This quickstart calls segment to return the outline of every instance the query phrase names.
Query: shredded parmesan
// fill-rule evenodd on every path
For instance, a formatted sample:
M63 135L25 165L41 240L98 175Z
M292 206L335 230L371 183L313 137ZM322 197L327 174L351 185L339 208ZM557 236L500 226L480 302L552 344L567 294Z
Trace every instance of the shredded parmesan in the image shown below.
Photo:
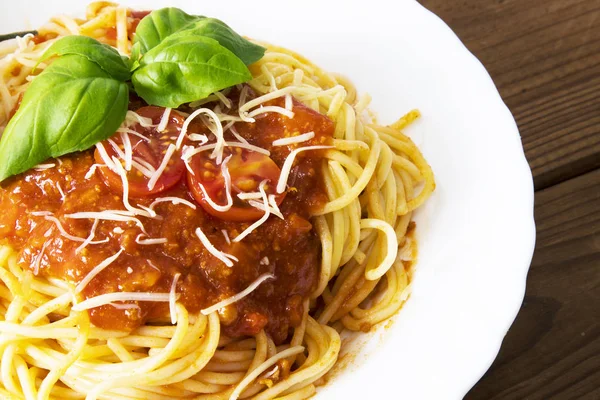
M263 265L269 265L269 261L268 257L264 256L266 257L264 257L260 260L260 264Z
M172 144L169 144L168 148L162 161L159 167L150 179L147 186L149 190L153 190L158 180L164 171L167 167L169 161L176 150L176 146Z
M181 275L181 273L176 273L173 278L169 294L169 307L171 318L171 322L172 324L176 324L177 320L176 299L177 299L176 294L176 288L177 282L179 279Z
M285 96L285 108L290 111L292 111L293 107L292 97L288 92Z
M115 167L115 171L120 177L122 184L123 190L122 201L126 209L135 215L140 215L148 217L155 217L157 213L147 211L140 208L133 207L129 202L129 184L126 171L125 170L119 161L119 160L114 157L112 159Z
M209 116L213 121L216 127L214 133L217 139L212 156L212 157L217 159L217 164L220 164L222 162L223 150L225 146L225 142L223 134L223 128L219 119L217 115L211 110L207 108L200 108L192 113L184 122L179 136L176 143L176 148L180 149L184 139L187 134L187 130L190 123L194 119L201 114L205 114Z
M166 202L170 202L175 205L179 204L183 204L195 210L197 208L196 205L187 200L177 197L159 197L161 198L156 198L154 202L150 204L149 209L153 210L156 205L160 203Z
M41 250L36 257L33 266L33 271L34 275L38 275L39 271L40 264L43 257L46 249L50 242L48 239L43 245Z
M39 164L34 167L35 170L37 171L41 171L53 168L57 165L53 163L49 163L47 164Z
M80 283L76 286L75 291L77 293L81 292L87 285L91 280L106 268L120 256L124 250L122 247L121 250L112 256L107 258L95 267L84 277Z
M127 303L123 304L115 303L109 303L107 304L117 309L121 310L136 309L140 309L139 305L135 304Z
M65 201L64 200L66 196L59 182L56 182L56 188L59 193L61 196L61 200Z
M104 294L90 298L80 303L73 305L72 310L75 311L81 311L97 307L118 301L136 301L159 302L169 302L170 298L170 293L135 292L116 292Z
M92 177L95 172L97 168L103 167L107 167L106 166L105 164L93 164L88 171L85 176L85 179L88 180Z
M216 147L216 143L211 143L195 148L191 146L184 146L181 157L184 161L188 160L195 155L207 150L213 149ZM226 146L231 147L237 147L242 148L262 154L270 156L270 152L263 148L256 146L239 142L225 142Z
M130 171L132 169L133 161L133 150L132 146L131 141L128 134L124 133L120 133L121 140L123 144L124 151L125 169L126 171Z
M231 255L226 253L222 252L215 248L200 228L197 228L195 232L198 237L209 252L218 259L223 262L226 266L230 267L234 266L232 260L238 261L238 259Z
M127 111L126 116L124 123L126 127L130 127L136 123L143 127L149 127L153 128L156 127L151 118L143 117L133 111Z
M161 120L156 129L157 129L158 132L163 132L166 128L169 121L170 116L172 108L167 107L163 113Z
M224 237L227 244L231 244L231 243L227 230L223 229L221 231Z
M270 214L270 207L269 207L267 195L264 189L267 181L263 180L259 185L259 189L263 198L264 214L262 217L247 228L235 238L234 237L233 242L239 242L257 228L265 222L266 222Z
M242 143L246 144L250 144L249 143L245 138L240 135L234 125L232 124L229 128L230 131L235 138Z
M99 223L99 220L95 219L93 224L89 235L84 241L75 251L76 255L77 254L93 241L93 240L95 236L95 232ZM107 240L108 242L108 237Z
M144 245L148 245L163 244L168 242L168 238L154 238L142 239L142 237L146 235L140 234L136 237L135 241L137 244Z
M281 170L281 172L277 186L277 193L282 193L286 190L287 182L293 163L297 154L304 151L313 150L328 149L334 146L308 146L304 147L298 148L292 151L287 157Z
M263 114L271 112L278 113L283 115L290 119L294 118L294 112L288 110L284 108L277 106L260 106L260 107L248 113L248 118L252 118L257 116Z
M240 200L253 200L262 199L262 194L259 192L241 192L243 193L238 193L237 196Z
M188 136L190 140L194 141L198 141L201 143L199 144L204 144L208 142L209 140L207 136L203 134L199 134L193 133Z
M220 309L236 302L242 299L258 288L258 286L268 279L275 279L274 274L266 273L261 275L252 283L245 289L241 292L217 303L212 306L200 311L204 315L208 315Z
M232 156L230 155L221 163L221 173L224 179L225 186L226 200L226 205L219 205L213 201L202 184L199 184L201 190L204 196L204 198L209 204L213 208L217 211L221 212L225 212L232 208L233 200L231 194L231 179L227 165Z
M145 228L139 219L129 215L125 215L126 212L119 210L105 210L98 212L78 212L64 215L65 218L78 219L95 219L115 221L124 222L133 222L146 234Z
M264 212L265 210L265 206L263 202L260 202L255 200L251 200L247 202L250 206L258 209ZM283 215L278 208L276 209L269 205L268 208L270 213L274 215L275 215L281 219L285 219Z
M231 108L232 104L231 102L223 93L219 92L214 92L214 94L223 104L226 108Z
M63 236L70 240L80 242L85 242L86 239L75 236L72 235L67 232L66 231L59 220L55 217L50 215L45 215L44 218L52 222L56 225L60 232L62 236Z
M291 137L278 139L272 142L273 147L274 146L286 146L292 144L304 142L314 138L315 134L315 133L311 131L300 135Z

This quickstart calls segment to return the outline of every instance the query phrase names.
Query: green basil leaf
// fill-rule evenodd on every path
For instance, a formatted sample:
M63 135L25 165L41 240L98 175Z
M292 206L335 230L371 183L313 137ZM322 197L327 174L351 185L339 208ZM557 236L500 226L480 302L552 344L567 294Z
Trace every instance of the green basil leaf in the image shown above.
M158 45L165 39L188 36L205 36L216 40L224 47L228 49L237 56L247 65L257 61L262 58L266 49L243 38L223 22L217 19L200 16L192 16L177 8L163 8L152 12L141 21L137 27L132 50L132 60L137 61L139 57Z
M96 63L81 55L69 54L57 59L32 81L24 96L17 112L9 122L0 140L0 182L8 177L25 171L49 158L87 149L96 143L113 135L125 117L128 103L128 84L116 80Z
M125 81L130 79L130 73L127 59L122 57L115 49L92 38L85 36L70 35L62 38L53 43L45 52L39 60L41 62L53 56L74 55L80 55L95 63L107 73L117 80Z
M139 57L158 45L171 34L179 30L203 17L193 16L186 13L180 9L171 7L169 8L164 8L153 11L141 20L136 29L134 40L134 45L132 51L132 58L135 62Z
M227 25L223 22L217 19L211 18L202 18L186 26L182 29L172 34L168 39L171 40L178 38L189 36L205 36L217 40L221 45L229 50L242 60L247 65L251 64L261 59L264 55L266 49L247 40L235 32Z
M144 55L140 60L140 67L133 72L132 82L138 95L150 104L175 108L182 104L204 98L216 91L250 80L252 76L245 64L233 53L219 44L216 40L207 37L197 36L185 36L164 41Z

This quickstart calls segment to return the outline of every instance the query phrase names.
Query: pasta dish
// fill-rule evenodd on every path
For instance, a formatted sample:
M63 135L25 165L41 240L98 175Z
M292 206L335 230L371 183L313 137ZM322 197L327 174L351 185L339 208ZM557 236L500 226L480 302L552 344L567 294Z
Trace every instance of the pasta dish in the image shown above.
M401 131L420 115L413 110L391 125L381 125L369 107L369 95L359 96L350 80L324 70L292 51L241 36L220 20L188 14L175 8L139 12L106 1L89 4L84 19L56 16L35 32L0 43L0 397L14 399L303 399L311 397L336 362L342 345L339 334L345 330L365 332L394 315L408 298L417 251L412 214L434 191L433 172L414 143Z

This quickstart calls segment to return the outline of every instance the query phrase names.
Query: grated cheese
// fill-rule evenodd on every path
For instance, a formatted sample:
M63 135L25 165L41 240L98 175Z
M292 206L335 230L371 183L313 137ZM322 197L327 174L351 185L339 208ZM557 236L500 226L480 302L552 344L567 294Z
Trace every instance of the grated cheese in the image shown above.
M57 165L53 163L49 163L47 164L39 164L34 167L35 170L37 171L41 171L53 168Z
M285 108L290 111L292 111L293 107L292 97L288 92L285 96Z
M168 238L154 238L142 239L142 237L146 235L144 234L140 234L136 237L135 241L137 244L144 245L148 245L163 244L168 242Z
M153 128L157 126L153 122L151 118L139 116L136 112L128 110L126 114L126 118L124 124L127 128L137 123L141 126L147 128Z
M170 202L175 205L179 204L183 204L195 210L197 209L196 205L187 200L177 197L159 197L161 198L156 198L154 202L150 204L149 209L153 210L156 205L160 203L166 202Z
M169 161L176 150L176 146L172 144L169 144L168 148L162 161L159 167L150 179L147 186L149 190L153 190L158 180L164 171L167 167Z
M95 236L95 232L99 223L99 220L95 219L93 224L89 235L84 241L75 251L76 255L77 254L91 243ZM105 239L108 241L108 238Z
M121 310L136 309L140 309L139 305L135 304L127 303L123 304L113 303L109 303L107 304L117 309Z
M124 250L122 247L121 250L112 256L107 258L91 270L79 283L75 288L75 292L78 293L82 291L92 279L96 276L106 268L120 256Z
M264 203L255 200L251 200L247 203L251 206L260 210L264 212L265 211L265 207ZM270 213L274 215L275 215L281 219L285 219L282 213L277 209L276 209L269 205L268 208Z
M229 254L222 252L215 248L200 228L197 228L195 232L198 237L209 252L218 259L223 262L226 266L230 267L234 266L233 265L232 259L237 262L238 260L237 258Z
M228 170L227 165L232 156L230 155L221 163L221 172L224 179L226 196L226 204L223 206L218 204L214 202L208 194L203 184L199 184L199 185L205 199L209 204L213 208L217 211L221 212L225 212L232 208L233 200L231 194L231 178Z
M200 311L204 315L208 315L220 309L236 302L242 299L258 288L258 286L268 279L275 279L274 274L266 273L261 275L252 283L245 289L241 292L217 303L212 306Z
M43 257L46 249L50 242L50 240L47 240L43 245L41 250L36 257L33 266L33 271L34 275L38 275L39 271L40 264Z
M237 196L240 200L251 200L262 199L262 194L259 192L245 192L241 193L238 193Z
M213 149L216 147L216 143L211 143L195 148L191 146L184 146L181 157L184 161L188 160L195 155L207 150ZM231 147L237 147L242 148L262 154L270 156L270 152L267 150L257 146L252 145L239 142L225 142L226 146Z
M229 127L229 129L230 131L235 138L242 143L246 144L250 144L249 143L245 138L241 136L233 124Z
M313 150L326 149L333 148L333 146L309 146L305 147L298 148L292 151L287 157L281 170L281 172L277 186L277 193L282 193L286 190L287 182L293 163L297 154L304 151Z
M207 136L203 134L199 134L193 133L188 136L190 140L194 141L198 141L202 143L199 144L204 144L208 142L209 140Z
M156 129L157 129L158 132L163 132L168 124L172 108L167 107L163 113L161 120Z
M227 244L231 244L231 243L227 230L223 229L221 231L224 237Z
M125 171L129 171L132 169L133 159L133 150L132 146L131 141L128 134L124 133L120 133L120 136L123 144L124 150Z
M239 242L257 228L265 222L266 222L270 214L270 208L268 204L268 199L264 188L266 184L267 180L263 180L259 185L259 189L263 198L264 211L264 215L262 217L247 228L235 238L234 237L233 242Z
M85 176L83 177L87 180L88 180L92 177L95 172L97 168L103 167L107 167L106 166L105 164L93 164L87 172Z
M170 298L170 293L135 292L116 292L104 294L90 298L80 303L73 305L72 310L75 311L81 311L105 305L117 301L136 301L159 302L169 302Z
M145 210L138 208L132 206L129 201L129 184L126 172L121 164L117 158L113 157L112 159L115 167L115 171L120 177L122 183L123 191L122 200L124 207L134 215L140 215L145 216L151 218L156 217L156 213Z
M263 114L271 112L278 113L283 115L290 119L294 118L295 113L284 108L277 106L263 106L261 105L260 107L248 113L248 118L252 118L257 116Z
M278 139L272 142L273 147L274 146L286 146L292 144L304 142L314 138L315 134L313 131L312 131L300 135L287 138L284 138Z
M214 92L214 94L223 104L226 108L231 108L232 105L231 100L226 97L223 93L219 92Z
M176 294L176 288L177 282L179 279L181 275L181 273L176 273L173 278L169 294L169 307L171 318L171 322L172 324L176 324L177 320L176 299L177 299Z
M105 210L98 212L78 212L64 215L65 218L78 219L95 219L115 221L124 222L134 222L142 231L142 232L146 233L145 228L141 221L139 219L129 215L126 215L126 212L122 210Z
M61 200L63 200L63 202L65 198L65 194L59 182L56 182L56 188L59 193L61 196Z
M264 256L266 257L264 257L260 260L260 264L263 265L269 265L269 261L268 257Z

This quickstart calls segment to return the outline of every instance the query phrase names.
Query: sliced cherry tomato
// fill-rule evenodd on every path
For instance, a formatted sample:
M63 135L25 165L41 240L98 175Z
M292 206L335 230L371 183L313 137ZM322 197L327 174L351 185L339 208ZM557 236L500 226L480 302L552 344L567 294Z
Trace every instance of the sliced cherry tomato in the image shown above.
M180 156L180 151L175 151L167 165L152 189L149 188L150 172L159 168L170 145L175 143L183 125L184 119L178 112L172 110L165 131L159 132L154 127L143 127L139 124L129 127L143 137L130 133L117 133L110 139L102 142L104 148L110 158L115 157L124 162L118 153L125 152L122 134L128 137L132 147L133 160L139 164L126 172L129 188L129 195L133 197L141 197L162 192L176 185L183 177L185 170L185 165ZM100 174L107 185L117 193L122 193L123 188L121 176L108 168L99 168ZM161 107L147 106L135 111L142 117L150 118L155 125L159 124L165 109ZM106 163L97 148L95 154L95 161L101 164ZM145 167L146 176L139 170ZM115 144L120 150L114 149Z
M266 155L240 148L228 149L224 153L225 157L232 155L226 165L230 175L232 188L231 192L233 203L232 207L227 211L218 211L207 201L200 185L203 186L211 200L218 205L223 205L227 204L225 181L221 171L221 166L217 166L216 161L210 158L210 151L202 152L192 157L189 163L191 171L188 171L187 176L188 185L194 197L207 213L221 219L231 221L255 221L264 215L264 211L251 206L247 200L240 200L236 194L244 192L259 192L260 183L264 180L268 181L264 191L268 194L276 194L276 187L281 171L274 161ZM275 197L276 203L280 205L286 195L283 193Z

